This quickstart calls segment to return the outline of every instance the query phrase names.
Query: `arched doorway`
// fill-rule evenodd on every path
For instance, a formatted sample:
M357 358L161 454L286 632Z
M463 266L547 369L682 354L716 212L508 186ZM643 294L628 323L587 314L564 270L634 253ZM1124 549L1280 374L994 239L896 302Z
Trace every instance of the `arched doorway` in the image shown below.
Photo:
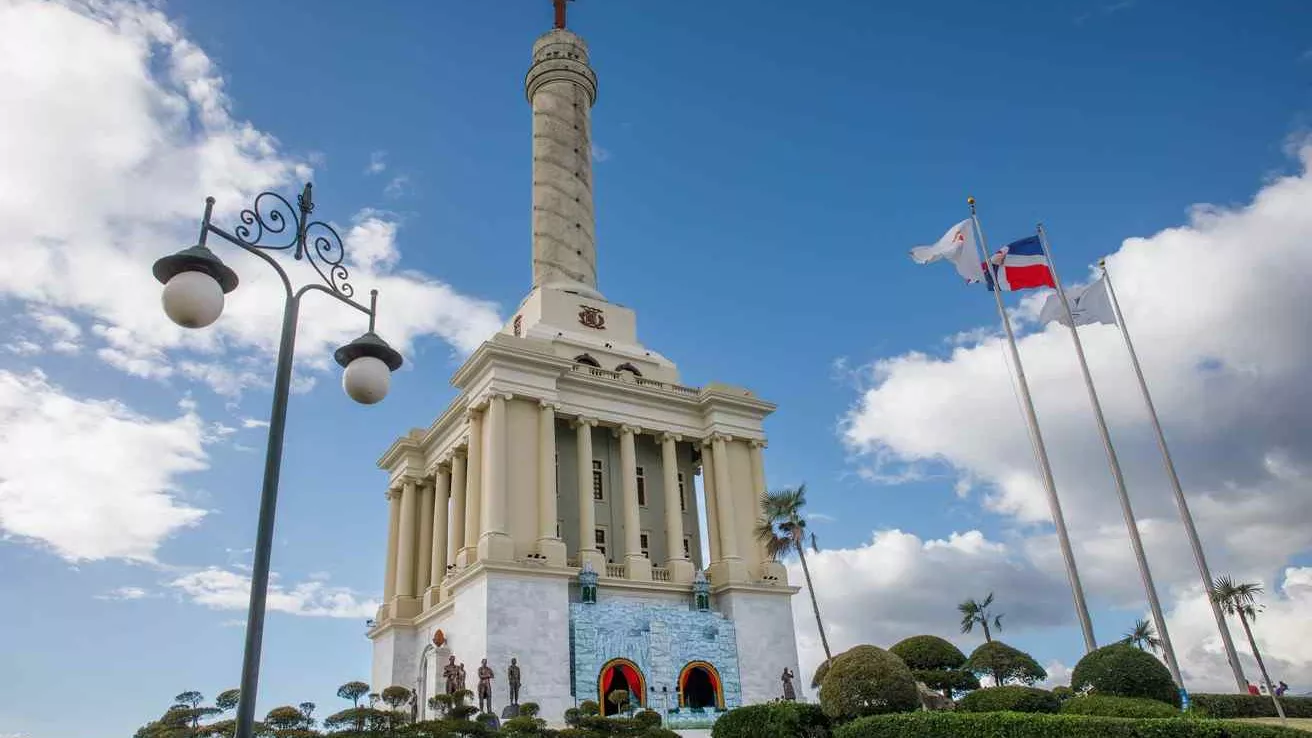
M632 661L623 658L610 660L602 668L599 675L598 691L601 714L605 716L617 714L617 709L607 698L615 690L626 690L630 697L629 707L636 709L645 706L646 683L642 673Z
M687 664L679 675L680 707L691 709L723 709L724 705L722 683L716 668L703 660Z

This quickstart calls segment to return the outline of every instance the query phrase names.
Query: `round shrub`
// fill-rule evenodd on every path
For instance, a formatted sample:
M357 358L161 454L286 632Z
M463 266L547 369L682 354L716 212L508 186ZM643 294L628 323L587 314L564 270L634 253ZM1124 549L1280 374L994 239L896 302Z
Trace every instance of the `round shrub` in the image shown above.
M913 678L930 688L948 694L955 692L964 692L979 689L980 685L978 678L971 672L963 670L913 670Z
M827 659L818 666L813 674L811 683L811 687L818 690L833 661L841 657L844 653L840 653L835 655L832 659Z
M1072 673L1071 686L1078 691L1091 685L1096 693L1124 697L1137 697L1151 699L1179 707L1179 694L1166 666L1154 656L1131 645L1118 643L1097 649L1084 656L1077 664Z
M636 713L633 718L636 723L644 727L659 727L662 723L662 719L660 713L650 709L645 709Z
M712 728L712 738L830 738L830 721L818 705L804 703L776 702L749 706L733 709L720 716Z
M964 712L982 713L987 712L1057 713L1060 708L1060 703L1056 696L1046 690L1024 686L1002 686L976 690L968 694L957 703L957 709Z
M966 656L952 643L940 637L929 635L919 635L907 638L889 647L889 652L899 657L912 671L925 670L942 670L959 669L966 661Z
M823 680L820 689L820 704L826 715L835 720L848 720L868 715L911 711L920 707L919 695L913 676L901 659L880 648L865 645L856 647L835 658Z
M1075 691L1070 687L1064 685L1055 687L1051 691L1058 700L1063 703L1076 695Z
M579 703L578 709L583 716L591 716L600 714L600 706L597 701L589 700L584 700Z
M1061 714L1070 714L1128 718L1163 718L1178 717L1181 713L1172 706L1156 700L1093 694L1093 695L1073 697L1062 703L1060 710Z
M999 641L992 641L980 645L968 658L964 668L981 677L988 675L994 678L996 686L1001 686L1013 681L1031 685L1047 678L1047 673L1030 655Z

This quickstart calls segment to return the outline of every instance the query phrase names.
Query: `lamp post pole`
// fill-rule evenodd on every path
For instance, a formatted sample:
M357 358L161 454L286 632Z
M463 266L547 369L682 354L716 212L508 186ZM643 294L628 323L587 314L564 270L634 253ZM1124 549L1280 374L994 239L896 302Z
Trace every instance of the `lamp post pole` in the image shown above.
M401 367L402 356L374 333L378 291L373 290L368 308L353 300L342 239L327 222L308 220L314 208L311 185L306 183L294 209L284 197L267 191L256 197L252 206L240 213L241 224L231 233L211 224L214 198L207 198L198 245L157 260L152 271L165 286L163 301L167 315L184 327L202 328L217 319L223 308L223 295L235 289L239 279L205 244L210 233L265 260L281 278L285 297L257 527L236 723L235 738L254 738L254 722L276 507L297 328L301 298L309 291L320 291L368 315L368 332L334 352L335 360L346 369L343 383L347 394L362 404L373 404L384 398L390 383L390 373ZM293 290L286 272L266 251L292 250L295 259L308 261L323 281ZM294 225L294 238L286 244L268 244L263 238L286 233L289 225Z

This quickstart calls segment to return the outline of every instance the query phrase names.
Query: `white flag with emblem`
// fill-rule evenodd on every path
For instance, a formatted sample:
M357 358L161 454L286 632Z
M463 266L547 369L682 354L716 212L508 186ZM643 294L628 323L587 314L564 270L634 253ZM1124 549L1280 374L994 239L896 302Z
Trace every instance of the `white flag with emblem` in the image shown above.
M984 274L975 244L971 219L966 219L950 228L936 244L913 247L910 252L911 257L917 264L926 264L945 259L953 262L958 273L969 282L978 282L983 280Z
M1070 310L1076 326L1098 323L1115 324L1115 316L1104 281L1101 277L1094 282L1082 287L1069 288L1065 290L1070 306ZM1039 319L1041 323L1059 322L1064 325L1068 324L1057 293L1053 292L1049 295L1040 312Z

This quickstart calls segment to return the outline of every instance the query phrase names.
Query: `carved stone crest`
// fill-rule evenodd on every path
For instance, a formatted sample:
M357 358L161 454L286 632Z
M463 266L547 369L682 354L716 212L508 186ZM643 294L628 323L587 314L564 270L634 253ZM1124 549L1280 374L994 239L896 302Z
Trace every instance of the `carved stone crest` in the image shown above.
M434 634L432 640L433 643L438 649L444 646L446 642L446 637L442 629L437 629Z
M605 330L605 317L603 312L598 308L586 305L580 305L579 320L581 324L587 327L599 330Z

